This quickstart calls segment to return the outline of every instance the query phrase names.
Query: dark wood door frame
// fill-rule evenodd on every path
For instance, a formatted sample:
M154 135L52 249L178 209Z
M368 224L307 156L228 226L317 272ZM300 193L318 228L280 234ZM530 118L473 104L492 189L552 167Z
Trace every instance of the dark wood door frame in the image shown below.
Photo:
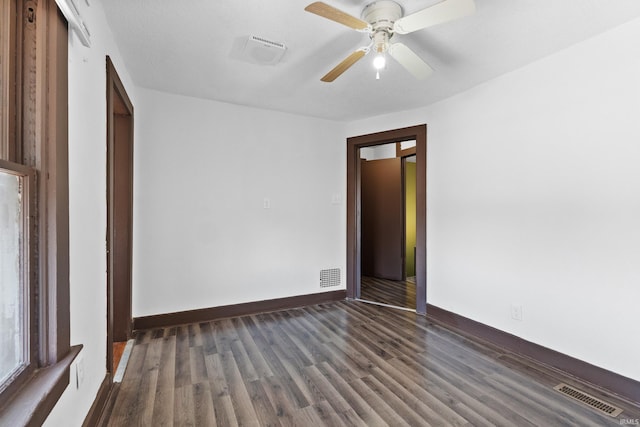
M370 134L347 138L347 284L347 298L359 298L361 274L360 262L361 256L361 234L360 215L361 211L360 196L360 163L359 152L360 148L412 140L416 140L416 308L416 313L426 315L426 159L426 129L426 124Z
M106 239L107 243L107 372L113 373L113 342L125 340L131 337L132 329L131 286L133 181L133 106L111 60L108 56L106 60L107 78L107 233ZM122 239L126 240L124 254L122 247ZM129 266L121 266L123 258ZM121 280L116 280L116 271ZM124 281L122 277L120 271L124 271Z

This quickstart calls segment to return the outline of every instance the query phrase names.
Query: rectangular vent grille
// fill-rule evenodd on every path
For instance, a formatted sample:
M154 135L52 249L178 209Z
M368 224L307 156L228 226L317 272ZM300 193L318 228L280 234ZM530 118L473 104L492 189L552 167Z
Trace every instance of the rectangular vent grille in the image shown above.
M554 387L555 390L560 392L575 400L579 401L595 409L612 417L617 417L622 411L622 410L601 400L587 394L563 383L561 383Z
M252 34L251 39L254 41L262 43L269 46L274 47L281 49L286 49L286 46L282 43L271 41L264 38L253 35Z
M326 269L320 271L320 287L332 287L340 285L340 269L336 268L334 269Z

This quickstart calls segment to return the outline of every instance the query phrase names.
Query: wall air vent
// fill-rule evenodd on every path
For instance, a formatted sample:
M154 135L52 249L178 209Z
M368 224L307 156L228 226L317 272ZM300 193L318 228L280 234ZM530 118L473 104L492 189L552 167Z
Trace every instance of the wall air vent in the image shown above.
M339 267L334 269L328 269L320 271L320 288L339 286L340 284L340 271Z
M573 399L581 402L603 413L612 417L617 417L622 411L622 410L601 400L563 383L561 383L554 387L555 390L560 392Z
M248 39L245 44L242 54L242 59L251 63L263 65L275 65L281 60L286 50L285 44L269 40L265 38L252 35Z

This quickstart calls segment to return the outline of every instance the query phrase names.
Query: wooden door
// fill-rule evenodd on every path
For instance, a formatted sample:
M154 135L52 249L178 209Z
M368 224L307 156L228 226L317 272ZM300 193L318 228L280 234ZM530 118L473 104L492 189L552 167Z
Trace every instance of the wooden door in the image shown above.
M361 257L361 267L362 275L393 280L402 280L404 268L404 221L403 198L402 165L400 158L367 161L363 160L361 166Z

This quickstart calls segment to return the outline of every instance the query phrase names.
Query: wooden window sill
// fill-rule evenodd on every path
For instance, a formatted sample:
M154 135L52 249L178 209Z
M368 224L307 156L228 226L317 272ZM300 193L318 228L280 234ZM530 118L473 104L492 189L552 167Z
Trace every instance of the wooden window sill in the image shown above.
M83 346L77 345L71 347L68 354L57 363L37 370L21 389L6 403L5 407L0 408L0 426L39 426L44 422L69 383L69 373L70 365L79 353Z

